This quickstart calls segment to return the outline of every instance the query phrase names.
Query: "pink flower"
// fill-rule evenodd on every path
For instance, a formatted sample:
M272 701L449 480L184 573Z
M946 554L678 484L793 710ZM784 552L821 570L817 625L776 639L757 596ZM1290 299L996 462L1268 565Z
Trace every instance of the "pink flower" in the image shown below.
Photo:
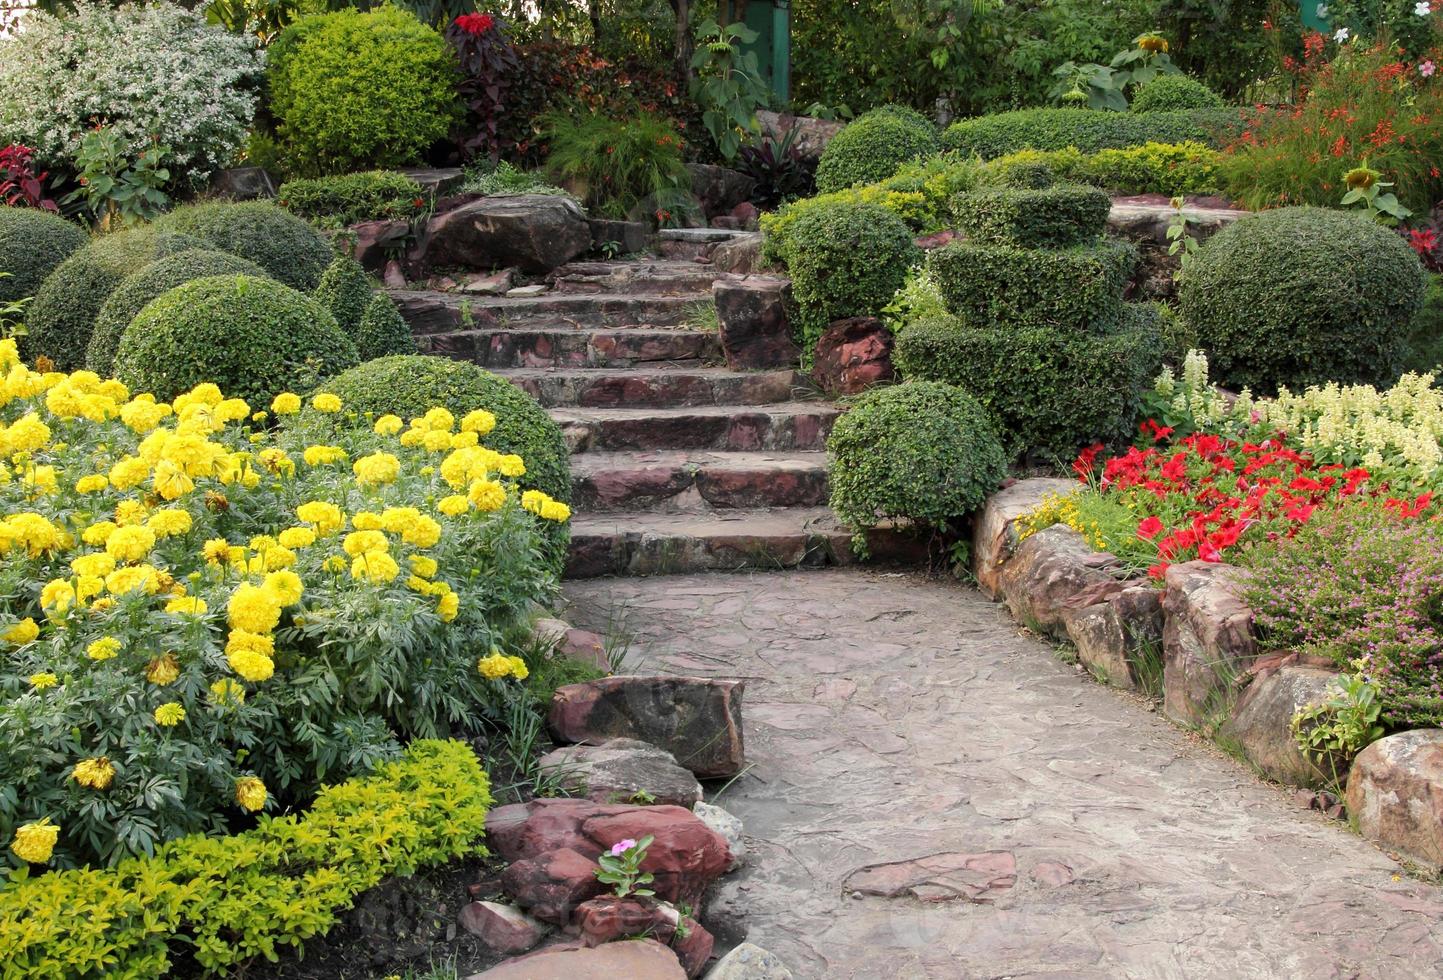
M609 853L613 856L620 856L628 850L636 846L636 841L631 839L625 839L616 843L611 848Z
M1421 76L1426 78L1431 77L1436 73L1437 67L1433 61L1426 60L1418 65L1418 71Z
M1432 254L1438 243L1437 233L1431 229L1414 229L1409 232L1409 244L1415 252L1421 256L1426 256Z

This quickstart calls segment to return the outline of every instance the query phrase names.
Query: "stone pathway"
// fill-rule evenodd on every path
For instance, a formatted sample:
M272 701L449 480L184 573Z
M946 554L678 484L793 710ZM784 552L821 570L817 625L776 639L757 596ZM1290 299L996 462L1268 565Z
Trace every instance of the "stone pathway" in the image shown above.
M1293 805L1288 796L1126 697L1093 683L1013 626L1002 611L969 588L912 576L853 569L747 575L592 580L566 583L572 621L601 632L620 623L633 634L632 666L643 671L746 677L744 712L750 770L718 801L744 820L752 851L749 867L723 887L712 909L746 908L751 941L775 952L804 978L1275 978L1417 978L1443 976L1443 890L1403 876L1395 862L1336 823ZM933 856L928 862L860 872L860 868Z

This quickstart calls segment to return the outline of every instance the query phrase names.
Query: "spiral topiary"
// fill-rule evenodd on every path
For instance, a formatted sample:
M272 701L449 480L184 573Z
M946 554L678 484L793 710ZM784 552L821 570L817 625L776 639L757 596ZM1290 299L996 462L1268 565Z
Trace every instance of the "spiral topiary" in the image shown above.
M33 296L45 278L66 258L86 243L86 235L78 226L55 215L39 209L0 206L0 273L9 273L0 277L0 305Z
M936 129L915 113L916 118L894 111L885 110L861 116L835 136L823 152L816 171L816 186L819 193L838 191L859 183L874 183L892 177L901 165L909 160L939 152L940 142Z
M156 227L194 237L209 247L246 258L258 265L278 281L299 290L308 291L315 289L334 256L332 248L322 235L304 220L272 203L258 202L213 202L178 208L157 220Z

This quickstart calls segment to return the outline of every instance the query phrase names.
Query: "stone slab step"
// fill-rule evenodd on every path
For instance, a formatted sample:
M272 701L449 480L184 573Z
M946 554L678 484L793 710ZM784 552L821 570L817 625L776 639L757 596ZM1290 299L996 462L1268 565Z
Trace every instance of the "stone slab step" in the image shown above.
M628 328L587 330L565 327L556 329L492 328L417 334L416 341L419 351L473 362L491 369L564 367L569 368L628 368L665 363L676 366L698 367L723 361L718 334L712 332L676 329Z
M815 451L824 449L826 438L841 410L826 402L791 402L758 406L704 406L677 408L556 408L549 412L562 427L573 453L615 450L670 449L701 449L743 451L785 450Z
M684 325L693 306L713 303L708 287L707 291L687 293L571 293L555 291L532 297L493 297L450 292L415 290L393 290L389 292L413 333L419 335L491 327L526 327L537 329L659 326L665 327Z
M709 294L714 280L734 277L716 271L714 267L690 261L660 259L652 261L576 262L559 267L548 278L560 292L594 294L598 293L641 292L656 294Z
M604 368L535 368L501 369L497 372L533 395L546 407L674 407L708 405L755 405L788 401L815 392L815 387L803 374L791 370L736 372L721 368L641 368L624 369Z
M815 507L827 504L827 454L823 452L717 452L659 450L651 451L585 453L572 458L573 507L587 514L641 510L702 513L707 511L773 507Z

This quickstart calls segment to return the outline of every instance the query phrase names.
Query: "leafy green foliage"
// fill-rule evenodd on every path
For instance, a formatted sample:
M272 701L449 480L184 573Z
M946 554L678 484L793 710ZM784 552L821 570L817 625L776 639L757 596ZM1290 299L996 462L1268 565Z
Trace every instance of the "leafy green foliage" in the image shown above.
M549 173L574 191L595 214L616 219L662 219L664 213L680 208L690 190L690 177L682 158L682 140L669 120L646 112L627 119L614 119L600 112L573 114L554 112L543 118L544 137L551 149L546 165Z
M842 520L859 532L886 520L900 518L928 526L942 526L979 508L1006 476L1007 463L992 420L976 399L959 388L940 383L911 382L869 391L838 421L828 440L830 505Z
M260 266L278 281L296 289L308 291L315 288L335 255L329 243L305 220L269 202L211 202L178 208L157 221L155 227L193 237L213 248L246 258Z
M465 181L461 188L461 193L476 193L488 196L517 195L528 194L566 195L568 192L547 182L541 174L521 169L503 159L493 166L486 160L478 166L468 170Z
M349 256L338 256L327 268L312 296L330 312L341 330L354 339L371 300L374 289L370 278L359 264Z
M137 979L165 975L190 956L206 972L230 973L258 959L275 960L279 948L300 946L305 940L325 933L358 895L391 875L410 875L420 868L484 854L480 842L491 798L486 775L471 750L459 742L417 741L408 747L403 758L381 765L373 775L323 789L304 814L262 818L254 829L227 838L187 837L162 846L153 856L131 859L112 868L58 871L31 878L22 873L0 886L0 946L8 950L0 978L98 976Z
M1135 93L1130 109L1136 113L1164 111L1178 111L1225 108L1224 99L1204 84L1184 74L1161 75L1144 85Z
M1404 368L1408 371L1443 375L1443 275L1433 273L1428 276L1428 284L1423 306L1413 321L1407 343L1408 351Z
M1191 141L1214 147L1220 146L1242 130L1242 113L1236 110L1195 110L1178 112L1117 113L1068 108L1020 110L956 122L942 134L945 148L991 159L1024 150L1061 150L1072 146L1088 154L1103 149L1124 149L1150 143L1180 143Z
M0 280L0 304L34 296L41 283L61 262L87 242L87 236L78 226L46 211L36 208L0 207L0 271L9 275Z
M342 227L359 222L384 219L409 220L425 207L428 195L421 185L403 174L394 171L374 170L317 178L285 181L279 189L277 203L288 210L322 226Z
M1332 684L1325 699L1302 706L1291 719L1290 729L1296 743L1306 759L1318 767L1328 766L1332 787L1336 789L1345 785L1350 761L1361 750L1384 735L1385 729L1379 722L1383 710L1377 687L1360 675L1340 675Z
M460 112L456 86L459 74L454 54L441 35L404 10L388 5L366 12L350 9L303 18L286 29L269 49L268 74L272 111L277 121L277 133L295 170L307 174L340 173L370 167L393 167L417 162L432 144L445 138Z
M172 178L162 162L171 154L170 148L154 144L146 147L132 158L124 140L115 129L101 126L86 133L81 139L75 162L79 187L65 198L65 203L82 202L103 229L110 229L153 219L165 209L170 199L163 189Z
M722 159L729 162L736 158L744 138L760 132L755 113L756 108L766 102L768 94L754 51L744 51L742 47L755 41L759 35L741 22L721 26L714 20L709 20L695 27L699 42L691 63L695 75L692 84L692 94L702 109L702 121L711 136Z
M415 354L417 348L410 328L389 296L381 291L373 291L354 336L354 339L362 362L393 355Z
M1401 238L1360 215L1318 208L1283 208L1245 218L1217 232L1194 254L1179 287L1180 310L1225 385L1264 393L1331 382L1391 384L1398 374L1410 325L1425 300L1426 276L1419 260Z
M858 118L834 137L823 152L815 176L817 188L822 193L834 192L859 184L880 182L892 177L901 165L911 160L938 152L939 145L935 127L915 113L907 114L884 108Z
M959 195L954 210L958 229L973 238L1028 247L1060 248L1095 240L1103 233L1112 202L1106 192L1092 187L1060 185L1041 189L983 189Z
M1014 186L1049 186L1050 182L1033 176L1045 171L1062 180L1092 185L1115 193L1128 194L1158 193L1173 196L1216 193L1221 185L1221 153L1198 142L1174 144L1148 142L1141 146L1084 153L1074 148L1047 151L1022 150L988 161L983 170L985 182Z
M617 852L604 852L599 856L596 876L598 880L613 887L613 893L621 899L631 896L644 897L655 895L654 891L645 887L653 882L655 877L652 873L641 870L648 849L655 839L652 834L635 841L617 842L618 848L623 842L630 845Z
M229 396L242 398L254 405L266 405L282 391L302 391L358 362L355 345L337 325L330 313L316 301L273 280L242 276L219 276L196 280L170 290L146 306L123 333L114 363L116 376L134 390L151 392L166 401L204 382L217 383Z
M106 377L110 376L121 337L135 316L151 301L173 288L196 279L220 275L245 275L263 278L267 275L260 267L247 260L224 252L202 249L190 249L154 261L122 280L101 306L85 352L85 367Z

